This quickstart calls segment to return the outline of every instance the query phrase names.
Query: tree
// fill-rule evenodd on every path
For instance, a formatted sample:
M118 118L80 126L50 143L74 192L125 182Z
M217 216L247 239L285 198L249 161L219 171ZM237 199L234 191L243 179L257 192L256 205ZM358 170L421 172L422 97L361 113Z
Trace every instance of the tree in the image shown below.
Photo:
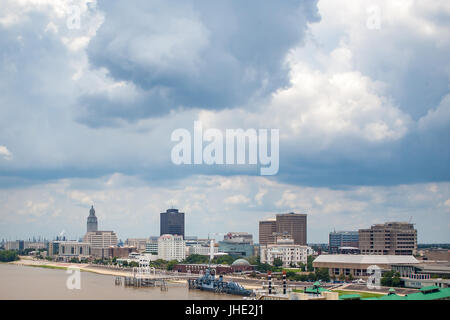
M401 284L400 273L392 271L389 271L384 273L382 278L381 279L381 284L382 286L397 287L401 286Z
M345 278L345 273L344 275L343 273L339 275L338 279L341 281L345 281L346 277Z
M171 271L172 269L173 271L174 266L179 263L178 262L177 260L172 260L168 262L167 265L167 270Z
M1 251L0 252L0 262L8 262L13 261L20 260L20 259L17 252L14 250L3 250Z
M321 280L327 282L331 281L330 280L329 272L328 268L320 268L315 271L316 280Z
M281 258L275 258L273 261L273 265L276 267L281 267L283 264L283 262Z
M313 263L314 259L315 258L311 255L307 257L307 270L305 271L314 271Z

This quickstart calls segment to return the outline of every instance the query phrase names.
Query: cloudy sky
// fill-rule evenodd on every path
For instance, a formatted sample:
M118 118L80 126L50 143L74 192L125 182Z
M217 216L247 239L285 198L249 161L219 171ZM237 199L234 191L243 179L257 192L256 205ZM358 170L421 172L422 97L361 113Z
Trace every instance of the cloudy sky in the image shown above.
M418 230L419 242L450 242L450 2L446 0L341 0L230 1L97 0L0 0L0 238L14 239L40 235L51 238L62 233L73 239L83 235L90 205L94 203L101 229L114 229L121 239L159 235L159 213L173 205L186 213L186 234L204 237L210 232L247 231L257 236L259 220L284 212L303 212L308 214L308 242L326 242L330 230L352 230L387 221L412 221ZM174 165L171 160L171 133L178 127L193 131L194 121L201 121L204 128L231 129L280 129L279 173L273 176L260 176L257 166Z

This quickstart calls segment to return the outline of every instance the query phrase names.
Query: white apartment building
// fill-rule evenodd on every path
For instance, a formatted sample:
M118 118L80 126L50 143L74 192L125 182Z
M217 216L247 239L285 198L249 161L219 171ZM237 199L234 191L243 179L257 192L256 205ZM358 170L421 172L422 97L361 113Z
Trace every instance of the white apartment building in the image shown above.
M265 263L273 265L274 260L278 258L282 260L283 264L283 267L298 266L302 263L305 264L307 263L307 258L308 254L312 250L307 246L299 245L295 245L292 239L287 239L285 240L280 240L275 244L269 244L265 246L261 246L260 251L260 259L261 263Z
M186 257L185 241L183 240L183 236L177 235L164 234L158 238L158 258L168 261L172 260L183 261Z

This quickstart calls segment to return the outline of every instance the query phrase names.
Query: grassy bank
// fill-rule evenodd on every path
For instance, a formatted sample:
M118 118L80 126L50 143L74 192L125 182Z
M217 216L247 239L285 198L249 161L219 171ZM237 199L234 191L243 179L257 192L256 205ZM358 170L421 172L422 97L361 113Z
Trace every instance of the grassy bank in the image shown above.
M338 292L339 294L339 296L344 295L357 294L361 296L361 298L365 298L380 297L385 295L383 294L378 293L374 293L355 291L337 290L333 290L334 292Z

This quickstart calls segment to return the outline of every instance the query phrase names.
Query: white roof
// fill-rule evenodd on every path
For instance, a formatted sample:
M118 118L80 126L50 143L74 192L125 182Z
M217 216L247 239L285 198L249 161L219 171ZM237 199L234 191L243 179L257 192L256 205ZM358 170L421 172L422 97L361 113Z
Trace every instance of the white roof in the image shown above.
M312 262L333 263L341 263L364 264L415 264L419 262L414 256L398 255L364 255L342 254L335 255L321 255Z

